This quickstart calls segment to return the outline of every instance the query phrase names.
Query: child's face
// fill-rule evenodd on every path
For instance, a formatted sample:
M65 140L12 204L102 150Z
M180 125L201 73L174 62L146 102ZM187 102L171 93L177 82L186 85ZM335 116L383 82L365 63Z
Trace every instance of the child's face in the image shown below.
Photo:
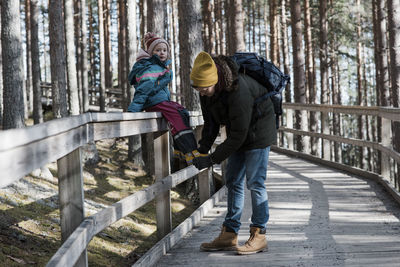
M160 43L156 45L153 51L153 56L154 54L158 55L161 61L165 61L167 59L168 55L168 48L166 44L164 43Z

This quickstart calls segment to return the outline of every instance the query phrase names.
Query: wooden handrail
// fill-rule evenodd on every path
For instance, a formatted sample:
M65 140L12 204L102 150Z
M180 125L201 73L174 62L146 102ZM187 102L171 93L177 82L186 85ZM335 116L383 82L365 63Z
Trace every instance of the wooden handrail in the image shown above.
M87 266L87 259L86 248L93 236L150 201L156 199L157 224L157 233L160 238L172 231L170 199L169 191L178 184L194 176L199 174L199 193L203 202L210 197L210 190L209 171L198 172L196 168L191 166L173 174L169 174L169 140L166 121L162 117L160 113L149 112L131 113L122 113L90 113L54 120L27 128L7 130L0 132L0 170L3 176L0 182L0 188L8 185L18 180L25 175L49 162L57 161L58 171L62 245L46 266ZM156 132L155 143L156 156L160 158L156 164L156 182L147 188L133 194L89 217L84 218L84 205L83 182L81 152L80 148L88 143L107 138L121 137ZM190 112L190 120L191 126L199 126L204 123L200 112Z
M312 111L319 112L326 112L347 114L362 115L378 116L394 121L400 121L400 108L384 107L359 106L332 105L316 104L311 104L289 103L283 103L283 108L287 109Z
M391 170L393 163L391 163L390 158L394 160L395 163L400 164L400 153L394 150L391 126L392 122L396 122L400 121L400 108L386 107L352 106L330 105L309 104L289 103L283 103L283 108L286 109L286 117L287 127L280 127L279 131L287 136L287 142L289 149L293 149L293 138L291 135L307 136L321 138L323 143L322 151L326 151L323 156L325 160L330 160L330 144L326 140L353 145L360 147L367 147L383 153L380 159L380 173L378 174L391 183L393 187L399 189L399 181L396 180L396 175L391 175ZM373 116L380 117L382 121L381 134L382 139L381 143L362 140L355 138L350 138L341 136L331 135L327 132L320 133L301 130L293 128L295 118L293 110L320 112L321 114L321 120L328 119L329 113L344 114L350 114L358 116Z
M0 169L2 172L2 179L0 179L0 188L4 187L18 180L25 175L36 169L41 167L49 162L53 162L62 157L68 154L79 147L95 141L107 138L122 137L140 134L167 130L167 125L160 113L150 112L140 112L138 113L90 113L58 119L29 127L23 128L0 131ZM203 123L200 112L191 112L191 126L197 126Z
M292 133L298 135L303 135L307 136L316 137L332 141L343 143L359 146L367 147L375 149L380 151L390 156L399 164L400 164L400 153L396 151L389 147L385 146L379 143L368 141L352 138L348 138L337 136L329 135L318 133L299 130L287 128L285 127L280 127L278 131Z

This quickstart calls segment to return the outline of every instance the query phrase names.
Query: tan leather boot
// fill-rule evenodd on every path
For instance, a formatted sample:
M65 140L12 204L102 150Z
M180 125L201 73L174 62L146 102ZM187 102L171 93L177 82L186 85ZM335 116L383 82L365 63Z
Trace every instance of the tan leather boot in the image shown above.
M261 229L257 227L250 227L250 236L248 240L243 246L239 246L237 249L237 254L242 255L253 254L259 252L266 251L268 250L266 237L265 236L265 229L262 234L260 231Z
M224 225L219 236L210 243L202 243L200 247L200 250L205 251L212 251L231 250L236 250L237 246L237 234L233 232L227 232L225 227Z

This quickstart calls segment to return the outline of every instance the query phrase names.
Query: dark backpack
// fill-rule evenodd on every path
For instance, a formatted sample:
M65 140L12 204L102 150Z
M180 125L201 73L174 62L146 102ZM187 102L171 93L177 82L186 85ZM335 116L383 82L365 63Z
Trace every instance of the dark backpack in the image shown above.
M267 88L267 93L259 97L255 101L255 111L260 115L262 111L258 109L258 104L270 98L273 104L276 117L276 127L279 128L279 116L283 114L282 107L282 93L288 83L290 83L290 76L282 73L273 63L268 61L264 58L256 54L258 53L244 52L237 52L231 57L239 66L239 72L243 73L250 76L262 85Z

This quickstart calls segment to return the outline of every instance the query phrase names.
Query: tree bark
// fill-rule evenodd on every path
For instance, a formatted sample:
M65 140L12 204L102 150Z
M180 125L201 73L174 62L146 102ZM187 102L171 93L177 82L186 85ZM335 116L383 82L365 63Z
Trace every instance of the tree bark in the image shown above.
M30 4L31 0L25 0L25 20L26 42L26 84L25 82L26 93L27 99L25 99L25 118L28 118L29 114L33 111L33 93L32 80L31 49L31 18L30 20L31 14L30 8L31 2Z
M164 24L165 26L164 19L164 14L163 10L165 9L164 6L164 1L162 0L147 0L147 31L150 31L154 33L159 36L163 37L164 35ZM201 34L201 31L198 33Z
M25 126L24 119L23 81L22 63L23 59L20 23L19 1L3 1L1 7L1 26L2 62L6 62L6 65L2 64L3 82L3 102L4 106L3 119L3 129L20 128Z
M232 45L230 53L232 54L238 51L245 51L244 35L243 20L243 13L242 0L231 0L233 3L233 15L231 18L231 29L228 31L231 31L233 35L231 36L232 40Z
M301 7L300 0L291 0L291 10L292 36L293 58L294 90L294 98L296 103L306 103L305 87L305 83L304 54L302 33L301 16ZM305 111L296 111L296 128L304 131L308 131L307 112ZM297 150L300 151L308 152L309 143L308 138L304 137L298 136L296 140L297 142Z
M321 104L329 104L329 100L328 79L328 57L327 42L328 44L327 35L328 31L327 16L327 0L321 0L319 3L319 8L320 36L319 40L320 58L320 67L321 99ZM323 134L330 134L329 123L329 117L328 113L321 113L321 129ZM330 160L331 158L330 142L327 140L322 140L322 155L323 159Z
M193 0L186 1L179 1L178 6L179 22L180 28L179 33L180 55L180 67L181 85L183 97L183 105L189 110L200 110L199 96L198 93L193 90L190 85L190 70L196 56L202 50L201 29L201 13L200 2Z
M4 125L3 124L3 88L3 78L2 71L3 67L2 60L2 48L0 44L0 126ZM0 4L0 37L1 35L2 30L1 15L1 10L2 8Z
M278 11L278 5L277 0L273 0L269 1L270 6L269 7L269 11L270 31L270 61L274 63L276 65L278 65L278 53L279 49L278 42L278 32L277 34L278 27L277 23Z
M64 35L64 26L62 4L60 1L49 1L49 22L50 44L51 79L52 81L52 101L54 117L57 118L68 116L66 92L67 92L66 75L65 48L64 47L65 42Z
M31 45L32 75L33 97L33 116L34 124L43 123L43 115L41 99L42 93L41 94L40 77L40 59L39 42L38 19L39 12L38 5L38 0L31 0L30 6L31 18L30 16L31 32Z
M111 22L110 16L111 16L110 0L103 0L104 6L104 37L105 45L104 43L105 51L105 87L108 88L112 88L113 84L112 83L113 74L112 74L111 53L112 49L111 44L110 32ZM135 17L136 19L136 15L135 13Z
M131 100L128 95L127 78L127 66L126 62L127 54L126 56L127 51L126 46L127 42L126 38L127 30L126 32L127 22L126 9L125 0L119 0L118 11L119 20L118 21L118 79L118 83L119 87L122 91L123 105L123 110L126 111L129 104Z
M99 37L99 52L100 60L99 64L100 70L100 81L99 85L100 95L100 111L105 113L106 109L106 97L105 76L105 56L104 35L104 21L103 4L101 0L99 0L98 3L98 17L99 25L98 23Z
M82 54L81 65L82 75L81 73L82 80L81 78L82 86L81 84L82 92L83 112L87 112L89 109L89 91L88 70L89 70L88 65L87 41L87 33L86 10L86 6L87 8L86 0L81 0L81 15L82 37L81 48Z
M389 30L390 63L391 73L391 82L392 92L393 106L399 109L400 105L400 13L400 2L395 0L388 0L388 8ZM398 122L393 122L392 128L393 130L393 144L394 150L400 152L400 122L396 121ZM400 165L396 164L397 166L396 187L399 191L400 185Z
M357 66L357 105L362 105L363 93L362 95L363 90L362 77L363 77L362 68L364 63L362 56L363 52L362 51L361 35L361 15L359 10L357 13L357 46L356 50ZM363 140L364 136L363 135L363 120L361 115L357 117L358 135L358 139ZM359 168L363 168L363 147L357 147L358 163ZM361 5L360 0L357 0L356 3L357 7L360 9Z
M316 104L316 90L315 85L316 77L315 73L314 54L314 49L312 41L312 25L310 5L310 0L304 0L304 10L305 32L305 37L306 55L305 59L306 69L306 75L308 96L308 103L312 104ZM310 114L310 132L317 132L317 124L318 120L316 112L312 111ZM318 149L318 138L311 137L310 141L311 153L313 155L317 155Z
M69 95L69 106L71 115L77 115L80 113L79 106L79 102L78 83L77 79L76 58L76 51L74 39L74 13L73 0L64 0L65 27L65 31L67 60L67 72Z
M127 70L129 70L129 66L133 66L136 59L137 46L136 19L136 0L127 0L127 55L128 63ZM141 150L141 135L129 136L128 148L129 146L128 153L128 158L139 165L143 166L143 160ZM133 87L129 84L127 84L128 89L128 101L132 100L133 96ZM129 81L126 82L129 83Z

